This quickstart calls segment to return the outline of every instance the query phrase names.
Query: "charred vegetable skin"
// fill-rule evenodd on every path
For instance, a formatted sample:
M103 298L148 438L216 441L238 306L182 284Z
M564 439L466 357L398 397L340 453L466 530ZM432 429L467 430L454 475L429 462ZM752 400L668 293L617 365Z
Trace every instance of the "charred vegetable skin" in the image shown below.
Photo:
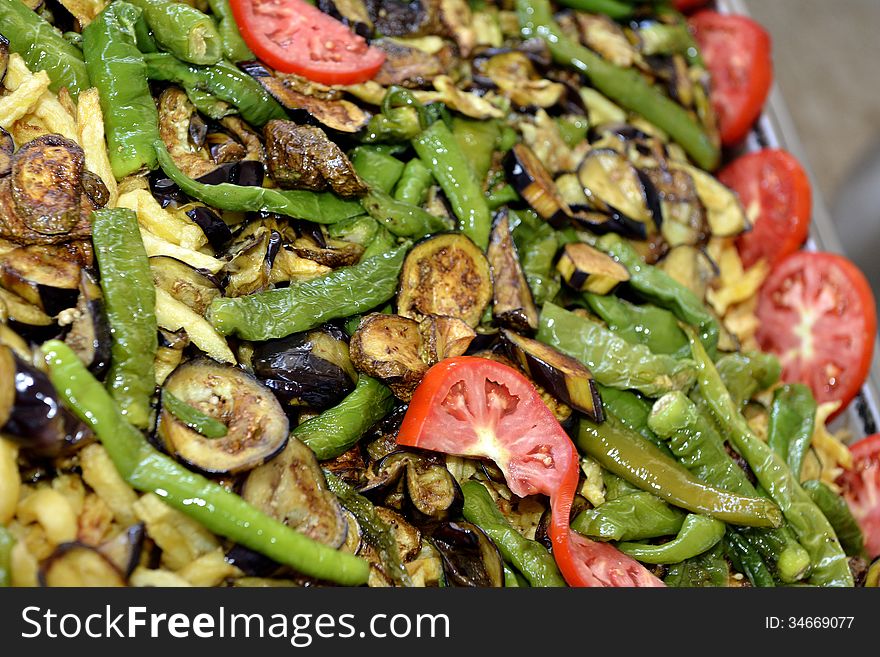
M492 232L487 254L493 281L493 317L498 324L520 332L532 333L538 329L538 311L526 278L511 234L509 217L506 211L502 211L496 219Z
M166 503L198 521L211 531L240 543L306 575L347 585L365 584L368 574L367 562L318 543L263 514L219 485L191 472L151 447L139 432L125 420L103 388L88 372L66 345L57 341L50 341L44 344L44 353L53 385L79 417L91 427L101 441L121 476L135 489L159 494Z

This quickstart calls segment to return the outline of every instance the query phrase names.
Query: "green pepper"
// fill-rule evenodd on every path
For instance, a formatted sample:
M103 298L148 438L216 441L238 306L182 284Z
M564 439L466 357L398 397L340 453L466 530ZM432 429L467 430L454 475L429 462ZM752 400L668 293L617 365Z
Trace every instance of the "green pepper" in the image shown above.
M324 545L264 514L218 484L192 472L151 446L139 431L126 421L102 386L89 372L67 345L57 340L50 340L42 346L52 383L68 407L92 429L105 448L122 478L136 490L155 493L167 504L197 521L214 533L241 544L305 575L346 585L356 585L366 583L369 567L364 560Z
M376 235L379 229L379 223L374 219L366 215L349 218L328 226L326 231L330 237L335 239L339 239L364 246L368 245Z
M657 564L678 563L703 553L710 549L720 542L724 536L727 527L723 522L706 516L695 514L689 514L685 519L679 532L675 538L662 544L652 545L630 542L624 542L617 545L620 551L644 563Z
M529 587L529 583L521 574L517 572L506 563L503 563L504 579L504 588L525 588Z
M576 69L588 78L593 87L625 109L640 114L680 144L697 165L706 170L714 170L720 162L720 147L690 115L686 109L667 96L661 89L650 84L637 69L622 69L604 60L598 55L569 38L554 20L549 0L516 0L516 6L523 38L540 37L546 42L553 58L558 63Z
M191 406L166 390L162 391L162 407L167 410L175 417L188 427L206 438L213 439L220 438L228 434L228 429L223 423Z
M861 529L844 498L832 490L824 483L818 480L809 480L802 484L804 489L823 513L831 525L846 554L850 556L863 556L865 552L864 545L864 537Z
M513 232L524 273L536 304L541 305L553 299L559 291L561 286L559 275L554 265L555 257L561 245L556 232L549 224L543 223L539 228L533 231L528 240L523 240L522 235L524 231L519 228Z
M778 526L782 520L779 510L773 503L765 499L740 495L723 490L703 482L652 444L612 419L607 417L604 423L596 424L588 420L581 420L576 441L578 447L611 472L644 490L652 493L670 503L696 513L707 515L734 524L762 527Z
M135 24L135 34L137 47L143 54L159 52L159 48L147 23L142 13Z
M628 18L633 15L636 9L634 3L621 0L559 0L559 4L583 12L598 14L602 14L616 20L620 20Z
M770 570L758 550L751 546L739 532L732 531L727 534L724 543L725 553L734 565L736 569L744 573L755 587L776 587L776 582Z
M731 398L711 360L691 327L685 327L699 371L698 384L706 403L726 437L746 460L762 486L779 506L801 544L811 556L812 568L809 583L822 586L853 586L853 578L847 563L846 556L828 521L781 457L771 448L753 434Z
M143 56L136 46L135 26L141 13L138 8L125 2L118 1L110 4L83 30L83 51L86 65L92 84L99 89L101 109L103 114L109 159L115 178L120 179L143 170L155 168L157 160L153 143L160 140L156 105L150 92Z
M433 176L429 168L418 158L414 158L407 162L394 191L395 200L417 206L421 205L424 201L428 191L433 182Z
M802 470L804 460L811 444L814 431L817 405L810 388L802 384L789 384L775 390L770 412L768 431L768 444L778 455L786 461L792 473L799 476Z
M423 129L418 112L414 107L399 107L391 110L387 113L380 113L372 116L362 132L361 141L368 143L389 143L406 142L418 136Z
M246 44L239 31L229 4L229 0L208 0L208 4L215 17L218 32L220 36L224 54L227 59L234 63L256 59Z
M378 381L364 375L360 375L355 390L343 399L339 404L304 422L294 429L291 436L302 441L312 449L320 461L335 458L355 445L369 428L388 414L395 404L396 400L390 390Z
M583 142L587 137L589 129L589 123L586 117L580 116L573 115L557 118L556 122L560 136L569 148L574 148Z
M462 512L464 518L481 528L496 545L506 561L514 566L528 581L532 587L562 587L566 585L553 558L544 546L537 542L526 538L515 529L511 525L498 508L484 485L476 481L466 481L461 487L464 497L464 506Z
M598 239L596 243L597 248L604 250L626 267L630 275L627 285L657 306L671 311L682 321L700 329L700 337L706 348L713 357L717 352L717 345L720 333L718 322L701 300L691 290L677 282L661 269L645 264L634 247L618 235L609 233Z
M223 53L223 42L213 21L206 15L192 6L175 0L131 0L132 3L142 9L144 18L151 30L156 41L165 49L181 60L201 65L218 63Z
M371 241L367 244L364 252L361 257L361 263L370 258L387 254L396 247L396 241L394 237L385 226L378 225L376 234Z
M372 188L380 190L386 194L391 193L404 171L404 163L380 147L370 146L358 146L349 155L349 159L360 177Z
M629 541L672 535L678 533L686 516L685 512L669 505L653 494L639 490L608 500L593 509L588 509L580 513L571 524L572 529L584 535L602 540Z
M110 368L106 380L110 393L119 404L123 415L135 426L145 429L150 421L150 401L155 388L154 360L157 349L157 322L155 314L155 290L135 211L123 208L95 210L92 214L92 241L100 275L105 308L112 335Z
M668 569L664 583L671 587L727 587L729 583L729 568L725 559L723 547L720 543L713 548L702 554L677 564L672 564Z
M486 201L490 211L494 211L503 206L515 203L521 200L520 196L514 188L509 184L505 184L499 188L489 192L486 195Z
M628 342L592 319L574 314L548 302L544 304L541 314L537 339L580 361L589 368L597 382L609 387L636 390L648 396L655 396L671 390L688 389L694 383L696 372L694 364L690 359L677 359L667 355L654 354L645 346Z
M30 70L34 72L45 70L51 82L50 89L56 93L65 86L73 98L77 99L80 92L90 87L89 75L80 50L62 36L58 30L22 2L17 0L4 0L0 5L0 23L3 35L9 42L9 51L20 54Z
M237 109L233 106L210 93L194 87L186 87L185 91L189 100L193 104L197 111L214 120L218 120L230 115L237 113Z
M405 244L386 254L363 258L358 264L337 269L323 276L305 281L292 283L289 287L274 289L241 297L215 299L209 307L207 317L221 335L236 334L244 340L265 340L282 337L312 328L332 319L345 317L371 309L391 299L396 292L399 273L408 248Z
M640 44L641 53L648 56L655 55L672 55L677 54L686 57L690 63L694 64L699 61L699 55L692 36L685 21L681 20L675 23L668 23L656 21L640 27L637 32Z
M452 133L461 151L470 165L473 176L481 186L486 180L501 133L499 122L495 120L477 120L456 116L452 122Z
M437 121L412 141L413 147L424 164L430 168L435 178L443 190L458 220L461 231L483 250L487 249L491 227L491 216L480 184L475 180L469 163L452 133L443 121Z
M361 201L362 205L369 215L384 225L386 229L396 236L417 239L433 233L445 231L450 228L445 219L432 214L418 206L397 200L381 190L373 189Z
M716 365L719 375L738 407L743 407L755 394L771 387L779 380L781 373L781 365L774 354L759 352L739 352L725 355L718 359Z
M623 300L613 295L598 295L586 293L583 297L590 309L604 321L610 330L632 343L646 345L653 353L673 355L679 358L689 356L689 347L686 337L679 327L677 318L670 311L650 305L637 305Z
M652 409L652 405L648 400L634 392L612 388L598 384L597 385L606 415L611 416L630 430L638 434L656 446L669 457L673 455L667 443L656 435L648 425L648 418Z
M322 193L299 190L281 191L267 188L223 183L212 185L198 182L185 175L174 163L161 139L153 142L153 150L158 156L159 164L167 176L186 194L212 207L223 210L246 212L273 212L294 218L303 219L316 223L330 224L364 213L361 204L356 201L342 199L329 192Z
M220 61L213 65L200 66L183 62L168 53L152 53L144 55L148 79L176 83L188 90L197 90L209 93L223 101L237 107L244 121L260 128L273 119L286 119L287 114L284 108L252 77L226 61Z
M15 539L9 530L0 525L0 588L10 586L11 582L11 553L15 543Z

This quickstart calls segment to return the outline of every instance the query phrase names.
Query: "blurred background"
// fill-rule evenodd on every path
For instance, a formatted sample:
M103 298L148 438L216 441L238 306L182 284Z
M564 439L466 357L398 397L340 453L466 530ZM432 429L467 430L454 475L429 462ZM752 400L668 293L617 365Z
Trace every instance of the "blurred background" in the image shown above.
M845 251L865 271L880 299L880 40L877 35L880 24L880 0L746 0L748 11L772 34L775 78L784 97L817 183L817 187L829 209Z

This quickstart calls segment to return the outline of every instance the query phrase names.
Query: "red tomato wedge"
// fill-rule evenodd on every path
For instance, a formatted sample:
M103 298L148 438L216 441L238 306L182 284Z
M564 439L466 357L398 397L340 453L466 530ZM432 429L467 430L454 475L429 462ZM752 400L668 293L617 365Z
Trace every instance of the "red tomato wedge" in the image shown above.
M876 434L857 442L850 447L854 462L852 468L844 472L836 481L841 488L842 493L864 534L866 551L872 559L880 556L880 434Z
M231 9L242 36L249 47L259 58L278 71L297 74L323 84L356 84L371 79L382 66L386 56L381 50L369 46L362 37L353 33L343 24L303 0L230 0Z
M744 265L750 267L763 259L772 265L784 257L798 250L808 236L812 205L811 187L806 173L798 161L786 151L777 149L765 149L741 156L725 167L718 175L719 180L737 193L749 219L754 223L752 229L737 240L737 247Z
M760 325L756 337L763 350L776 353L783 367L783 379L788 382L802 382L810 386L818 402L839 400L843 409L857 393L869 371L876 332L876 311L874 297L865 276L852 262L841 255L801 251L786 257L773 268L759 294L757 315Z
M662 582L636 561L607 544L592 541L573 532L569 526L571 506L579 479L579 458L575 447L528 379L511 367L486 359L466 356L443 360L428 371L414 394L398 434L398 444L456 455L492 459L502 471L512 492L521 497L540 493L550 497L552 516L550 531L554 557L566 581L572 586L663 586Z
M768 33L755 21L741 15L726 15L710 10L703 10L688 19L711 77L710 97L719 122L720 137L724 145L735 144L742 140L760 114L772 83L771 41Z

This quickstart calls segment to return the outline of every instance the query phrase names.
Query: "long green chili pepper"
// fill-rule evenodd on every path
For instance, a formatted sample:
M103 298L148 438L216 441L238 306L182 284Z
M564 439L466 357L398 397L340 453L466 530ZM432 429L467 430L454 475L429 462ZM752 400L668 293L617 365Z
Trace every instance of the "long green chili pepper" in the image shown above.
M405 244L385 254L369 257L354 265L337 269L321 277L295 283L286 288L278 288L241 297L215 299L208 308L207 318L222 335L236 334L246 340L265 340L284 337L293 333L310 329L332 319L345 317L372 309L392 298L396 292L399 273L409 245Z
M186 87L185 91L189 100L195 107L197 111L214 120L218 120L230 115L238 113L238 110L233 106L210 93L197 88L190 87Z
M174 163L163 142L159 139L153 142L152 147L165 174L186 194L214 208L233 211L273 212L287 216L323 224L330 224L362 214L363 208L359 202L340 198L330 192L314 192L303 190L280 190L251 186L243 186L227 183L213 185L200 183L186 176Z
M112 335L110 368L106 380L111 395L119 404L123 415L134 425L140 428L148 427L150 417L150 400L155 389L154 360L157 349L157 322L155 314L155 290L135 211L123 208L95 210L92 215L92 241L101 277L101 284L106 312Z
M685 520L679 532L675 538L665 543L653 545L629 542L624 542L617 545L618 549L628 555L642 562L654 564L678 563L703 553L710 549L720 542L725 534L726 526L723 522L706 516L695 514L689 514Z
M491 227L491 216L480 184L475 180L469 163L452 133L443 121L437 121L412 141L413 146L420 159L430 168L435 179L443 190L459 222L460 229L481 249L487 249Z
M148 79L177 83L188 90L198 90L209 93L223 101L235 106L245 121L260 128L270 120L288 118L285 109L253 78L228 62L220 61L213 65L200 66L183 62L168 53L151 53L144 55Z
M623 69L604 60L598 55L567 37L553 18L549 0L516 0L516 6L523 38L540 37L545 41L555 61L578 70L588 78L593 87L627 110L640 114L680 144L697 165L706 170L714 170L720 162L720 149L685 109L647 81L636 69Z
M648 400L634 392L612 388L597 384L606 414L610 416L633 432L637 433L656 446L668 456L673 455L666 441L658 437L648 425L648 418L652 409L652 405Z
M812 567L809 583L822 586L853 586L853 578L847 563L846 556L830 524L780 456L753 434L731 398L711 360L691 327L685 327L699 371L698 383L701 392L716 421L726 436L749 464L761 485L779 506L801 544L811 556Z
M679 327L677 318L670 311L650 305L636 305L623 300L613 295L598 295L586 293L583 297L590 309L604 321L610 330L632 343L646 345L654 354L666 354L681 357L689 357L689 347L686 337Z
M541 314L537 339L558 349L586 365L591 371L597 382L610 387L636 390L648 396L655 396L671 390L688 389L694 383L696 372L694 364L690 359L677 359L667 355L654 354L645 346L628 342L594 320L574 314L551 303L545 303Z
M394 190L394 198L399 201L418 206L422 204L433 181L433 176L429 168L418 158L412 158L405 166L402 174Z
M386 227L388 231L397 236L417 239L433 233L449 230L449 226L446 220L430 213L420 207L395 199L381 190L372 190L361 201L362 206L367 210L368 214Z
M382 99L381 108L382 113L388 116L396 109L410 107L416 111L421 128L427 127L429 123L429 119L427 111L422 103L418 100L410 89L397 85L391 85Z
M581 512L571 523L572 529L584 535L602 540L629 541L673 535L679 532L686 517L686 513L670 505L651 493L638 490L629 494L607 500L601 505Z
M802 470L804 460L809 449L814 431L817 405L810 388L802 384L789 384L775 390L770 412L768 431L768 443L773 450L786 461L792 473L799 477Z
M423 128L418 111L413 107L397 107L386 113L375 114L361 132L361 140L365 143L388 143L407 142L420 134Z
M394 406L396 401L391 391L377 380L361 375L354 390L337 405L302 423L293 430L291 436L302 441L313 450L320 461L335 458L355 445L369 428L384 417Z
M659 268L645 264L635 249L624 239L618 235L609 233L598 239L596 246L610 254L628 269L630 277L627 285L657 306L668 309L684 322L700 329L700 337L709 353L714 357L717 352L717 345L720 333L718 322L702 301L691 290L680 284Z
M114 176L119 179L142 170L155 168L157 160L153 143L159 139L158 113L149 88L143 56L136 46L135 26L141 14L139 8L125 2L118 1L110 4L83 30L83 53L91 83L99 89L109 157Z
M11 553L15 543L15 539L9 530L0 525L0 588L10 586L11 582Z
M349 218L328 226L327 231L328 235L333 238L351 242L364 246L370 243L376 235L380 226L377 221L366 215Z
M217 63L223 54L223 42L212 19L197 9L185 3L174 0L131 0L132 4L141 8L145 19L151 30L156 41L166 50L183 61L201 65Z
M306 575L347 585L364 584L370 568L364 560L323 545L264 514L218 484L192 472L151 446L139 431L126 421L102 386L89 372L67 345L57 340L50 340L42 346L49 371L50 380L65 402L83 422L90 426L103 445L122 478L136 490L155 493L167 504L202 524L209 530L263 554Z
M528 588L530 583L519 573L512 568L507 563L503 563L504 581L504 588Z
M549 224L544 223L525 241L517 239L521 231L515 230L514 234L524 273L536 304L541 305L553 299L561 288L560 277L554 265L556 254L561 245L556 232Z
M518 202L521 198L514 188L509 184L505 184L499 188L489 192L486 195L486 201L490 211L495 211L500 207Z
M21 55L30 70L36 72L45 70L51 82L50 89L56 92L63 87L67 88L73 98L77 98L79 93L90 87L89 76L83 60L82 52L74 45L64 38L58 30L19 0L1 0L0 5L0 23L3 27L3 35L9 42L9 50Z
M452 132L461 151L469 163L476 181L481 185L486 180L501 133L499 122L495 120L479 120L457 117L452 120Z
M723 355L716 363L716 368L725 386L736 404L740 408L757 393L771 387L779 380L781 373L781 365L776 356L770 353L756 352L740 352Z
M846 554L850 556L864 556L864 534L844 498L832 490L824 483L818 480L809 480L802 484L804 489L823 513L833 528Z
M376 548L386 574L397 584L404 587L411 587L412 583L408 573L400 558L400 553L392 530L377 513L374 505L368 499L357 492L354 488L332 473L325 470L325 475L328 487L339 499L341 504L354 516L363 535L368 543Z
M404 172L404 163L380 147L372 146L358 146L349 155L349 159L360 177L374 189L377 189L389 195Z
M727 534L724 543L725 552L737 570L743 572L755 587L767 588L776 586L776 582L768 566L763 559L759 551L749 544L739 532L732 531Z
M167 390L162 391L162 407L167 410L175 417L188 427L206 438L212 439L224 437L228 432L226 425L212 417L203 413L172 394Z
M723 547L720 543L713 548L702 554L677 564L671 564L663 581L670 587L727 587L729 583L729 568L725 559Z
M621 0L559 0L559 4L576 10L589 13L602 14L616 20L621 20L632 16L636 8L633 3L628 3Z
M710 485L700 480L677 462L667 456L652 444L620 424L607 418L603 424L596 424L588 420L581 420L576 442L580 449L595 459L608 470L644 490L653 493L671 504L733 524L762 527L778 526L782 520L779 510L770 500L735 494Z
M141 13L141 15L135 24L135 36L138 49L144 54L151 53L155 53L160 51L159 47L154 38L149 26Z
M528 581L532 587L562 587L566 585L553 558L544 546L537 542L526 538L515 529L511 525L496 505L490 494L482 484L476 481L467 481L461 486L464 497L464 506L462 512L464 518L480 527L496 545L506 561L514 566Z
M215 17L225 57L234 63L256 59L254 55L246 44L239 31L229 4L229 0L208 0L208 4Z

